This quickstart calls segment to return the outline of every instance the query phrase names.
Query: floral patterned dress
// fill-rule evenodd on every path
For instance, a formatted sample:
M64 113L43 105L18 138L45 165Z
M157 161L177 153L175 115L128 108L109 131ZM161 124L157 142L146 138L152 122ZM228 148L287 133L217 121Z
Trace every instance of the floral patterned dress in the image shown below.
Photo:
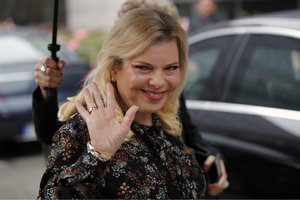
M187 198L200 199L204 198L206 187L205 179L201 168L198 164L194 156L194 152L182 143L180 139L164 133L163 129L158 117L153 114L153 125L149 126L141 125L134 122L131 127L134 134L130 139L123 144L110 161L106 162L102 162L87 151L86 145L89 140L87 125L77 112L64 124L54 136L51 151L48 159L47 168L41 180L39 194L38 198L47 199L73 198L78 199L92 198L96 199L101 198L111 198L118 199L122 198L131 199L168 199L173 198L180 199Z

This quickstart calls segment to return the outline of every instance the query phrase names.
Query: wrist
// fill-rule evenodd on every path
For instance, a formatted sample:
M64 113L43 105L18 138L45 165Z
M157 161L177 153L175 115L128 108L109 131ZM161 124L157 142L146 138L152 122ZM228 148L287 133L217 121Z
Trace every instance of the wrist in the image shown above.
M42 98L45 102L46 101L48 100L48 96L47 96L46 92L44 92L46 93L42 92Z
M41 95L43 101L47 101L48 99L47 92L45 88L40 87Z
M101 161L103 162L107 162L107 161L111 160L111 159L113 155L106 153L102 153L96 150L95 149L91 144L90 140L87 144L87 151L97 158Z

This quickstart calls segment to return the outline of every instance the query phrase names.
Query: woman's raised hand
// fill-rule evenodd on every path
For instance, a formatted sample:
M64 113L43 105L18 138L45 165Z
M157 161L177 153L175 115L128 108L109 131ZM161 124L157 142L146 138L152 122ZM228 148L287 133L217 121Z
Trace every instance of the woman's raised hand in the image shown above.
M83 107L82 103L78 100L75 101L76 108L83 118L87 124L88 129L92 145L96 151L108 155L113 155L117 151L124 141L130 129L130 127L135 117L138 107L136 106L132 106L128 109L124 118L122 122L120 122L116 119L115 108L115 104L114 89L111 83L107 83L107 105L104 107L99 90L96 84L92 83L89 89L85 88L83 92L87 107L87 109Z

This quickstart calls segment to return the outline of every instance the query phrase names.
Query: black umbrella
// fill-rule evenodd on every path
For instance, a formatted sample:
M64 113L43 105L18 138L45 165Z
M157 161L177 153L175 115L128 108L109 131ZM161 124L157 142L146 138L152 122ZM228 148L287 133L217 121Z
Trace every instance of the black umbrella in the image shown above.
M59 45L56 43L57 39L57 27L58 9L58 0L54 0L54 11L53 16L52 33L52 43L48 45L48 49L51 53L51 58L57 62L59 61L59 57L58 59L56 52L60 50L60 45ZM47 88L47 94L48 98L56 98L57 96L57 89L55 88Z

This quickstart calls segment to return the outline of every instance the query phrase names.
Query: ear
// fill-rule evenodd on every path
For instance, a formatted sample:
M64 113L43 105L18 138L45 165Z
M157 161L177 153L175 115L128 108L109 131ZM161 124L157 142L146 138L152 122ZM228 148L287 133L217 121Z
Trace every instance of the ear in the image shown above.
M117 71L116 67L112 67L110 71L111 82L116 82L116 77Z

